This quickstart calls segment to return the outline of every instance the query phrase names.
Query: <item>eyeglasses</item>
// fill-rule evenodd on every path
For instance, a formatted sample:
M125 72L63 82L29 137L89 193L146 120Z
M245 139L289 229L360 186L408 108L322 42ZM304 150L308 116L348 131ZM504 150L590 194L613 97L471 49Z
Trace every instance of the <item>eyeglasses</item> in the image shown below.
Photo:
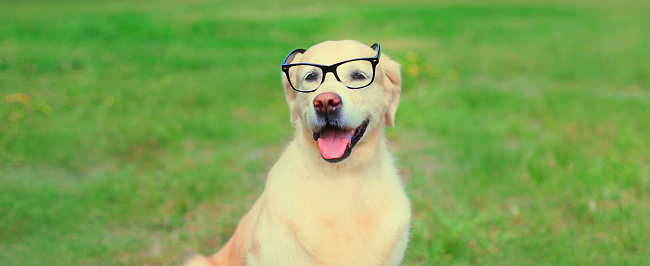
M316 91L324 81L327 73L332 72L337 80L350 89L360 89L368 86L374 81L375 71L380 55L380 48L378 42L370 47L378 52L374 57L353 59L340 62L329 66L305 63L287 64L287 62L291 62L297 54L306 52L306 49L297 49L291 52L285 59L282 64L282 70L285 74L292 88L297 91L306 93Z

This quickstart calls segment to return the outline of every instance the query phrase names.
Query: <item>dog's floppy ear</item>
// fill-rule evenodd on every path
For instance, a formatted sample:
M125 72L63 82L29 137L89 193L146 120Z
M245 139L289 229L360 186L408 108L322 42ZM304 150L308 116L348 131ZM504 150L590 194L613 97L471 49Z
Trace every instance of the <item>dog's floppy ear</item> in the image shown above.
M290 120L293 127L296 127L298 120L299 116L298 111L295 104L296 94L297 92L292 88L287 76L288 72L283 71L282 75L282 79L285 95L286 101L288 105L290 113ZM302 57L305 50L301 49L298 49L293 51L289 54L285 60L286 64L294 63L298 63Z
M385 114L385 121L387 127L395 127L395 115L400 101L401 87L401 78L400 65L395 61L391 59L384 54L381 55L380 64L383 68L384 76L385 74L383 81L384 89L388 97L389 103L387 110Z

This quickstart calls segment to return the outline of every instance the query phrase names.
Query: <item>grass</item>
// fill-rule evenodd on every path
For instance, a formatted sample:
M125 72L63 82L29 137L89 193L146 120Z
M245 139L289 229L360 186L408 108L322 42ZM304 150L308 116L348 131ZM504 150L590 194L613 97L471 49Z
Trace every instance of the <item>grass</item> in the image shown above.
M359 3L297 1L281 5L267 1L227 3L201 0L189 2L165 1L6 1L0 2L0 243L0 265L71 264L178 264L189 251L212 254L225 242L262 189L266 173L293 134L280 83L279 63L289 51L330 39L356 39L368 44L379 42L386 53L402 63L404 83L396 129L387 129L392 149L398 158L413 206L413 227L404 265L460 264L637 265L650 263L650 67L648 5L639 2L571 4L560 2L440 2L416 1Z

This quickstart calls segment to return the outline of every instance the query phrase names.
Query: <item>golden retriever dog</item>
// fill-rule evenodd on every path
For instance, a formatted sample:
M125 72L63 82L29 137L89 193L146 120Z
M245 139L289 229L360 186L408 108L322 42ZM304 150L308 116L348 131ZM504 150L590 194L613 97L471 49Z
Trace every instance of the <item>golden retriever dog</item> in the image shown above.
M325 41L306 50L298 49L289 54L282 65L284 90L292 124L295 128L295 136L268 174L265 189L249 212L241 219L234 234L220 251L208 258L196 256L187 261L185 265L399 265L406 249L410 224L410 205L392 156L387 149L384 126L393 127L401 90L401 77L399 64L380 52L378 43L369 48L358 41Z

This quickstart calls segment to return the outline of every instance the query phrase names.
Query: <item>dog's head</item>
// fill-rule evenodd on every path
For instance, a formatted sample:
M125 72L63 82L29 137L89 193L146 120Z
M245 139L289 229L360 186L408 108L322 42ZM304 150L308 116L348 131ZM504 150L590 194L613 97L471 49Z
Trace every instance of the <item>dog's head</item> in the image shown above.
M283 68L283 82L286 99L290 110L292 125L297 128L302 139L310 142L313 148L318 150L322 158L329 162L339 162L349 157L356 146L362 147L369 139L376 139L379 134L383 134L383 126L394 127L395 113L399 104L401 88L401 77L399 64L380 52L378 44L370 47L355 41L328 41L316 45L306 50L296 50L287 56Z

